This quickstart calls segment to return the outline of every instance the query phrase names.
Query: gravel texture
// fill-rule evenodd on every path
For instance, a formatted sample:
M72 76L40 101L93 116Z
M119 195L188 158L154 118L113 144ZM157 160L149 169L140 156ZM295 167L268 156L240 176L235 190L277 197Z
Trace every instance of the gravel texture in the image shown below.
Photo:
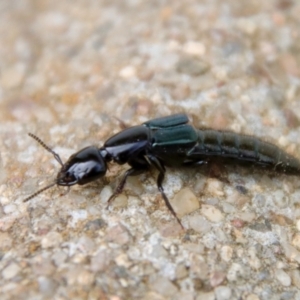
M0 299L154 299L221 300L232 299L255 300L300 299L300 183L298 177L278 176L232 167L224 180L218 180L196 170L169 170L163 185L186 230L181 229L165 206L156 188L155 171L128 180L125 190L107 211L105 204L127 166L111 165L106 179L84 186L74 186L67 195L64 188L53 187L25 204L22 199L51 182L60 168L52 156L26 134L31 131L58 152L64 161L73 153L90 144L101 146L106 139L127 125L136 125L152 118L185 111L196 127L210 127L252 134L275 143L300 158L300 2L296 0L241 1L219 0L158 1L56 0L2 0L0 4L0 253Z

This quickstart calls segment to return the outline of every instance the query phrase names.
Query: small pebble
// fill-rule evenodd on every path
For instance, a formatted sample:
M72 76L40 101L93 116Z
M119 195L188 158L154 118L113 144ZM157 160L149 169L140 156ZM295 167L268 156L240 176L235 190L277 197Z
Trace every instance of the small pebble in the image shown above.
M296 233L298 234L295 234L292 240L292 244L299 250L300 250L300 233Z
M260 300L260 299L257 295L253 294L250 294L246 296L245 300Z
M96 231L104 227L105 225L105 224L104 220L103 220L99 218L100 219L97 219L90 221L86 223L85 228L87 230Z
M263 222L256 222L249 225L249 228L256 231L266 233L264 232L268 232L272 230L271 225L270 227L270 223L268 223L265 219L265 222L261 223Z
M280 283L284 286L286 287L291 285L291 278L284 270L280 269L276 269L275 272L275 276Z
M9 198L2 195L0 197L0 203L2 206L2 207L9 204L10 203L10 199ZM0 194L2 190L5 190L5 185L1 185L0 188ZM1 164L0 166L1 168Z
M209 65L205 62L201 60L189 57L185 57L180 59L176 66L177 71L181 73L187 74L191 76L199 76L205 74L209 69Z
M247 18L240 18L237 22L237 24L236 24L239 30L240 30L244 33L250 36L250 35L254 35L257 30L258 26L257 22L255 22L255 20Z
M179 292L179 293L175 295L172 299L173 300L183 300L181 299L188 300L194 300L194 296L192 292Z
M293 224L293 220L283 215L272 212L270 214L270 220L272 223L273 224L277 224L281 226L286 226L291 225Z
M264 207L266 202L266 198L265 196L260 194L261 193L256 194L252 199L252 203L255 207L260 208Z
M12 214L10 213L16 212L17 208L16 205L12 204L7 204L9 205L5 205L3 208L3 212L6 214Z
M298 231L300 231L300 220L297 220L296 225Z
M250 257L248 260L248 263L251 268L255 270L259 270L260 269L262 264L260 260L255 256L254 257Z
M123 253L121 254L117 257L115 259L115 263L119 266L126 267L124 268L129 268L132 264L132 263L129 259L127 255L128 254Z
M9 280L16 276L21 270L21 268L16 263L12 263L10 264L2 271L2 275L4 279Z
M199 233L204 234L210 231L211 227L211 225L203 216L199 215L193 215L195 216L190 216L188 219L190 228L194 230Z
M210 275L210 285L213 287L219 286L225 279L226 278L226 274L224 272L216 271L214 272Z
M195 182L193 186L193 191L197 194L202 193L205 187L207 179L207 177L200 174L195 178Z
M232 293L230 288L226 286L220 286L214 289L215 292L216 300L227 300L231 299L231 297Z
M124 227L119 224L113 227L108 229L107 234L107 241L110 242L116 243L120 245L123 245L128 243L130 239L130 236L128 232L125 227Z
M85 263L87 259L87 255L83 253L79 252L76 252L75 249L77 249L72 247L74 246L71 246L72 250L70 250L75 252L72 253L72 257L71 261L76 264L78 265L83 264Z
M130 190L130 194L134 194L134 195L139 197L145 192L144 187L139 177L140 176L131 176L133 177L129 177L126 183L126 188L129 192ZM118 194L121 195L126 196L123 192L122 194ZM126 203L127 205L128 200L125 201L127 201ZM138 103L140 103L139 101Z
M245 226L245 222L243 220L236 218L232 220L231 221L232 226L234 226L236 228L243 228Z
M278 260L276 263L276 268L279 269L285 269L283 268L287 267L286 263L285 263L282 261Z
M207 180L206 187L206 192L210 194L212 196L219 197L224 196L224 184L220 181L216 179L212 178L210 178Z
M240 243L243 244L247 243L247 239L244 236L242 232L243 231L238 230L237 228L233 228L232 233L233 237L235 237L235 239L236 243Z
M13 244L13 240L9 234L5 232L0 232L0 249L6 249L11 248L12 244Z
M45 235L47 236L44 236L41 242L42 248L46 248L55 247L59 245L63 240L63 239L60 233L56 232L50 232Z
M298 300L300 298L295 298L294 295L295 297L295 292L293 291L285 291L283 292L282 292L280 296L280 300L287 300L294 299Z
M187 41L183 46L183 52L190 55L201 56L205 54L206 50L205 45L203 43L194 41Z
M299 289L300 289L300 271L297 269L293 270L291 272L292 281L295 286Z
M25 66L19 65L18 66L12 67L8 69L3 69L1 76L1 84L2 88L7 89L15 88L21 84L24 78L24 72L23 67Z
M166 237L175 237L179 235L180 234L182 234L183 230L181 226L180 226L178 222L170 222L166 223L162 223L159 228L159 229L161 236Z
M60 250L58 251L57 251L52 255L52 259L55 265L58 266L59 266L65 262L67 258L67 254L64 251Z
M206 292L208 293L204 293L198 294L198 295L196 299L197 300L215 300L215 296L214 292Z
M34 258L34 262L32 265L32 269L33 269L35 274L37 275L46 276L51 276L56 268L53 264L50 257L35 256Z
M5 232L9 230L13 225L16 219L15 217L11 215L8 215L4 217L1 217L0 222L0 231Z
M57 287L57 283L51 278L44 276L39 276L38 279L39 289L41 293L48 297L52 296L54 294Z
M101 203L107 203L108 200L113 193L112 189L109 185L107 186L106 186L101 190L100 195L100 199Z
M93 252L95 248L95 244L94 240L89 237L85 235L79 238L77 245L77 249L81 251L82 253L91 254Z
M255 221L256 215L254 212L247 211L249 212L239 212L236 216L245 222L249 222L249 223L253 222L254 219Z
M247 188L241 185L237 185L236 188L237 191L242 194L245 195L248 193L248 190L246 189Z
M286 196L283 190L277 190L272 194L272 198L274 205L280 208L285 208L289 206L289 197Z
M91 286L94 281L94 274L87 270L80 270L82 271L77 274L78 276L77 280L79 285L86 286Z
M270 277L270 272L267 270L262 270L261 272L257 273L257 277L258 281L268 280Z
M151 280L151 285L154 291L166 297L171 297L175 295L178 291L178 289L171 281L164 277L157 275L154 280Z
M286 256L289 260L298 262L300 265L300 251L298 251L295 247L291 246L288 242L284 240L282 243L282 246Z
M236 212L236 208L232 205L226 202L222 202L222 210L225 212L223 213L232 214L235 212Z
M207 262L202 261L202 259L196 256L191 259L190 268L190 276L197 277L197 279L204 280L208 280L209 272L209 266L205 263Z
M227 279L230 281L237 281L241 276L242 278L245 272L243 268L240 264L236 263L233 263L229 268L227 274Z
M113 201L113 206L117 208L123 208L128 206L128 199L126 195L124 194L119 194Z
M215 223L220 222L224 219L224 215L223 214L220 210L213 206L209 205L207 205L203 204L201 208L201 213L210 221Z
M177 213L178 217L181 217L186 215L198 209L199 209L200 205L199 200L189 188L183 188L175 195L173 199L170 200L172 206L176 213Z
M180 263L182 264L178 264L176 268L176 279L180 279L184 278L188 275L188 271L186 266L184 265L186 264Z
M125 79L129 79L135 77L136 75L136 68L133 66L129 66L131 65L127 66L123 68L119 71L119 76Z
M143 300L165 300L165 297L161 296L163 295L160 295L153 291L149 291L151 292L145 292L147 293L143 296ZM109 300L124 300L116 296L113 296L112 298L111 296Z
M221 248L220 255L223 261L228 262L232 259L233 253L233 248L229 246L226 245Z
M257 256L257 249L255 247L251 247L248 249L248 253L249 259L248 257L248 262L250 266L251 267L256 270L259 270L261 267L261 262Z
M83 220L87 219L88 215L87 211L82 209L78 209L80 210L74 210L70 212L71 217L72 217L69 222L70 226L74 228L78 222L79 222Z
M158 258L166 258L168 257L168 253L166 249L163 246L159 244L154 244L152 247L152 256Z
M110 262L110 258L108 254L105 250L100 250L96 255L91 257L90 267L93 272L99 272L103 271L107 267Z
M95 278L93 273L83 268L83 266L79 265L78 266L70 267L70 268L65 276L65 279L68 285L75 286L79 286L90 287L93 283Z

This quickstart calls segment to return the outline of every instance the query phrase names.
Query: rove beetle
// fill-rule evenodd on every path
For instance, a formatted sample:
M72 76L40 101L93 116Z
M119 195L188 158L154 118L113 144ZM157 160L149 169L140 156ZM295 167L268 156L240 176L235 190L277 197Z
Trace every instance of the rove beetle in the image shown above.
M107 164L112 161L121 165L127 163L131 168L126 171L115 191L108 201L108 207L117 194L122 192L128 177L137 175L147 172L151 166L158 169L157 186L167 207L183 228L165 193L162 185L166 171L165 167L201 166L218 161L225 165L232 164L244 166L253 166L283 174L292 175L300 175L300 161L282 150L277 146L253 136L238 134L233 132L209 129L197 129L190 125L186 114L176 114L170 116L154 119L137 126L130 127L121 131L107 140L101 148L94 146L87 147L73 154L64 165L58 155L35 135L28 134L37 141L47 150L52 153L61 166L56 179L53 183L45 187L26 198L24 202L29 200L52 186L57 185L69 187L76 184L83 185L106 175Z

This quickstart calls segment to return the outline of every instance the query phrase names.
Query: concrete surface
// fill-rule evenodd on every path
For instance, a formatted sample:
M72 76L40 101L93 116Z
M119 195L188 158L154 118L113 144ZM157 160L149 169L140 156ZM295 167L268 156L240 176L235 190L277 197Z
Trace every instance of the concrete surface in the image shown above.
M275 176L235 168L228 173L229 185L197 171L170 170L163 186L180 216L186 230L182 231L163 203L155 184L155 172L130 179L124 193L117 198L108 211L105 204L127 166L112 165L105 179L86 186L74 186L67 195L64 188L53 188L24 204L22 200L54 179L60 167L52 156L26 134L31 131L58 152L64 161L73 153L90 144L101 146L106 139L121 129L119 119L129 125L135 125L152 118L178 112L187 112L196 127L204 126L253 134L275 143L300 158L300 68L300 2L295 0L243 1L228 0L148 1L65 0L55 1L14 0L0 2L0 169L0 299L204 299L246 299L300 299L300 183L298 177Z

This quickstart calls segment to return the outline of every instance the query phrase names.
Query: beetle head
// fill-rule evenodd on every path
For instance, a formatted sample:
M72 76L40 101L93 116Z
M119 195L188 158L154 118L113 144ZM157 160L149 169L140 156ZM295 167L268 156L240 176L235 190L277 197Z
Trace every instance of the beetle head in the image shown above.
M39 138L29 132L29 136L33 138L39 143L48 151L53 154L54 158L58 161L61 166L61 169L58 173L56 180L49 185L39 190L30 196L23 200L25 202L33 198L44 191L55 185L65 186L69 187L76 184L82 185L88 183L97 179L105 175L107 168L106 161L102 154L98 148L94 146L87 147L79 151L71 156L64 165L62 161L58 154L49 147Z
M66 186L71 186L77 184L82 185L88 183L97 179L105 175L107 168L106 163L101 154L98 148L94 146L90 146L83 149L72 155L66 163L62 167L60 171L57 176L57 185Z

